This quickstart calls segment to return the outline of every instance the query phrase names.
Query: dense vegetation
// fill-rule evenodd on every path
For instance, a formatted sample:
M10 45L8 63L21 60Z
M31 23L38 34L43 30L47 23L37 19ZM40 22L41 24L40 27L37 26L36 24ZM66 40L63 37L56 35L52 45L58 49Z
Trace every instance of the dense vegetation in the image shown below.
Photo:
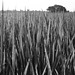
M2 44L1 48L2 61L3 59L1 66L1 74L4 75L74 75L75 65L75 29L75 13L50 13L42 11L18 11L20 12L14 11L5 11L2 17L0 14L0 23L2 34L0 34L2 37L3 35L3 41L1 41ZM3 29L2 27L3 24Z
M64 6L60 5L57 5L57 4L53 6L49 6L47 9L47 11L54 13L55 12L70 12L68 11L67 10Z

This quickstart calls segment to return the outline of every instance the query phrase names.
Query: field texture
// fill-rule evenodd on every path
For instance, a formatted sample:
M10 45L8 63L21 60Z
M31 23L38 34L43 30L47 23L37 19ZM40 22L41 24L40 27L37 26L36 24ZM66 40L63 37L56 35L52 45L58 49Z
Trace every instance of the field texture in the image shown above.
M75 13L70 12L66 13L52 13L41 11L18 11L14 10L16 11L6 11L2 13L0 13L0 49L0 75L75 75Z

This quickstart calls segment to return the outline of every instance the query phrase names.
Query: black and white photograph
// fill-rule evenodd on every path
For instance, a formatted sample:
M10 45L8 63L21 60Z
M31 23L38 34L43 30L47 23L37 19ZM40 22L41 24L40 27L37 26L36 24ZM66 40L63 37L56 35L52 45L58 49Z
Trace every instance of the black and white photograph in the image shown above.
M0 0L0 75L75 75L75 0Z

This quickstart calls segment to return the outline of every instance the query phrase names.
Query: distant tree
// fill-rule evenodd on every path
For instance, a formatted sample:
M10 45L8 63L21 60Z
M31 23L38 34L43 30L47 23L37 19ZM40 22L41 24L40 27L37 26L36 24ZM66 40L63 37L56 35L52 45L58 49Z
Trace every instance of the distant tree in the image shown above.
M67 12L66 8L60 5L53 5L55 6L51 6L46 9L50 12Z
M55 10L54 6L51 6L50 8L49 6L47 10L51 12L55 12Z

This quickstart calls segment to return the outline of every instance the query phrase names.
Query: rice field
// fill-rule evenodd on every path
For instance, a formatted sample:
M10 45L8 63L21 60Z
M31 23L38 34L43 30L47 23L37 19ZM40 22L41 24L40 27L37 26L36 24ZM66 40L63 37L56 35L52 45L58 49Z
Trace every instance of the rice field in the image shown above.
M44 11L19 11L13 10L15 11L4 11L1 13L0 14L0 75L74 75L75 73L75 14L74 12L60 13L51 13Z

